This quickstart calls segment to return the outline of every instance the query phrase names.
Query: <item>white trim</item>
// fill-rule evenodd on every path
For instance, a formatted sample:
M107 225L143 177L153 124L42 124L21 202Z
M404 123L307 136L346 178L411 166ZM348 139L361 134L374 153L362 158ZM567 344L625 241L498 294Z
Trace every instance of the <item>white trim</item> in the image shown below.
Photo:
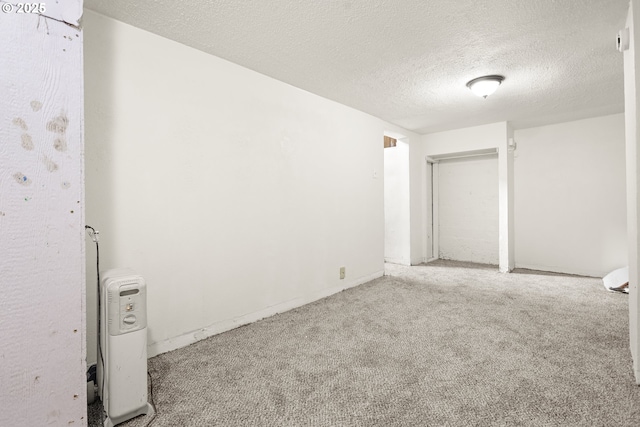
M438 163L432 163L432 178L431 182L432 188L432 233L432 258L439 258L439 167Z
M409 266L411 265L411 261L406 259L386 258L385 257L384 262L387 263L402 265Z
M587 277L599 278L603 276L601 272L592 270L586 271L583 270L579 271L569 271L560 267L538 265L532 264L523 264L517 263L514 269L524 269L545 272L558 273L562 274L575 275Z
M432 225L432 216L431 212L432 206L432 175L433 163L425 156L426 163L426 167L422 176L423 188L422 192L423 206L421 218L423 226L422 235L422 240L424 260L432 256L432 236L433 232Z
M189 332L182 335L157 342L148 345L148 357L150 358L163 353L187 346L201 340L257 321L313 302L350 288L363 284L380 277L384 276L384 269L367 276L357 279L346 284L324 289L309 296L297 298L265 308L256 312L250 313L234 318L220 321L201 329Z
M489 149L472 150L435 155L427 156L427 161L431 163L436 163L442 160L457 159L471 157L483 156L494 155L498 154L498 148L487 148Z

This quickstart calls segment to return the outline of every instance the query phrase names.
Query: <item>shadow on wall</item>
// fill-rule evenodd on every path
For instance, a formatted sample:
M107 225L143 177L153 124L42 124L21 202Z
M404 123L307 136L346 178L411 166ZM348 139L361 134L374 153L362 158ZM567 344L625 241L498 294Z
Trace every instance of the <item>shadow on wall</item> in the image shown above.
M114 43L110 36L111 32L106 32L95 26L94 14L85 10L84 21L84 30L85 129L85 222L100 232L100 262L101 270L108 268L112 253L110 248L115 247L111 231L116 227L113 206L114 198L113 177L116 172L112 161L114 144L113 138L114 120L115 115L113 98L115 92L113 74ZM87 367L97 362L97 301L96 246L88 236L86 242L86 311Z

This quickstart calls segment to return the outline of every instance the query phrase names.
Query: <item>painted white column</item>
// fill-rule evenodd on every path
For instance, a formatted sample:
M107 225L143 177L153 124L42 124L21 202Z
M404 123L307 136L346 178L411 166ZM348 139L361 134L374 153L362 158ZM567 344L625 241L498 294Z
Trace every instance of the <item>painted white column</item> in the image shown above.
M504 134L498 142L499 206L499 270L504 273L509 272L515 267L514 246L514 206L513 202L514 198L513 185L514 177L513 170L514 166L513 155L513 151L509 149L509 139L514 134L507 123Z
M82 15L82 0L61 0L24 5L20 14L17 4L0 1L0 49L2 56L0 70L0 295L0 426L86 425L85 304L83 129L83 35L78 23Z
M640 151L638 149L639 140L637 131L638 115L638 74L635 69L640 62L640 50L635 50L635 44L640 42L640 31L634 31L634 22L640 22L640 0L631 0L627 20L627 26L629 30L629 49L624 51L624 75L625 109L626 168L627 180L627 231L629 258L629 317L630 347L632 355L636 383L640 384L640 318L638 314L640 310L640 294L638 288L638 279L640 275L638 257L640 240L638 234L640 227L639 208L638 204L640 200L638 196L640 176L638 168Z
M423 146L417 135L409 139L409 146L410 206L411 213L410 218L410 228L411 250L410 259L411 265L418 265L425 262L428 257L427 243L428 239L427 234L427 216L425 215L427 203L427 188L426 171L424 166L425 162L423 151Z

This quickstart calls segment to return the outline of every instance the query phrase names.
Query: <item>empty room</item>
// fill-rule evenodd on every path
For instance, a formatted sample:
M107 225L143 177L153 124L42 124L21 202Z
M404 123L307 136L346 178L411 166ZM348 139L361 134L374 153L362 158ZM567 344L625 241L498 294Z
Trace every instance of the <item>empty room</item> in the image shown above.
M0 1L0 290L0 426L329 426L640 425L639 167L635 42L640 41L640 0L435 1L214 1L204 2L61 0L34 4Z

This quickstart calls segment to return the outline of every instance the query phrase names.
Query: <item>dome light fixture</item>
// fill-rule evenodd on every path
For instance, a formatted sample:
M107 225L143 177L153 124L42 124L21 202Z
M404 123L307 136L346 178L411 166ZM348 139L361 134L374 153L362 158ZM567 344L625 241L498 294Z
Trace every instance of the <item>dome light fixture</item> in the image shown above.
M495 92L505 78L504 76L498 75L489 75L476 78L468 82L466 85L472 92L478 96L485 98Z

